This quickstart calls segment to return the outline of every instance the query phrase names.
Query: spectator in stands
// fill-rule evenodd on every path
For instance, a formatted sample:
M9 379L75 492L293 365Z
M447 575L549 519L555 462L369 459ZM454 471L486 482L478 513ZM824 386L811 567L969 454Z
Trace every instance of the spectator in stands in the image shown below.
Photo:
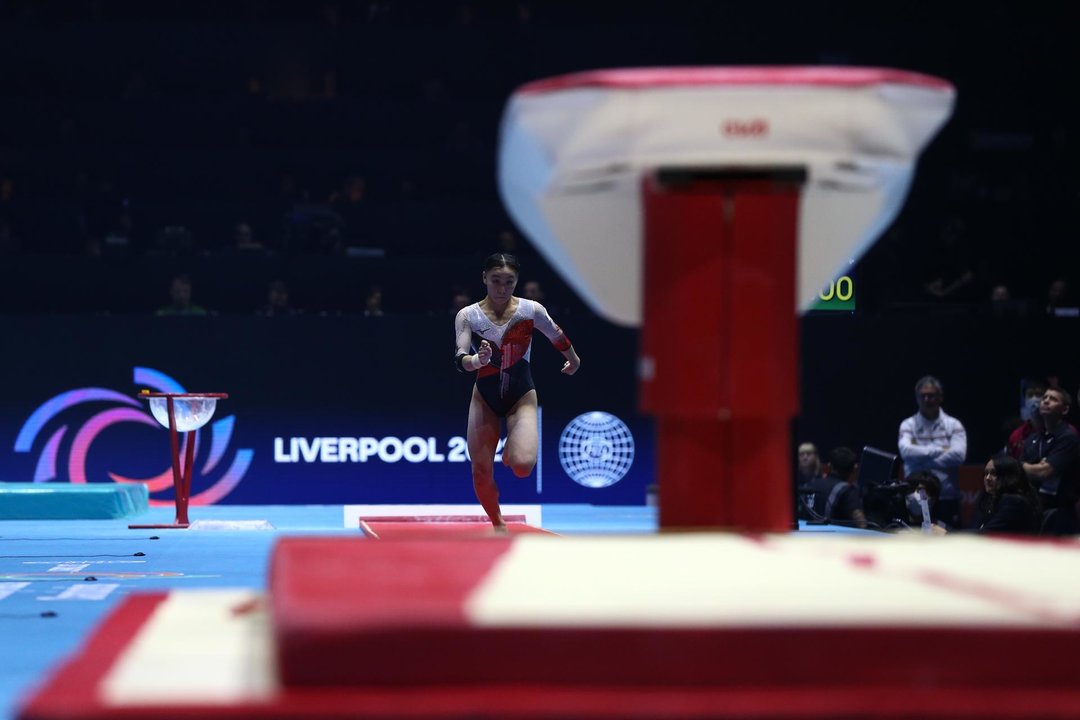
M381 287L377 285L373 285L369 287L365 300L365 308L362 314L366 317L380 317L384 316L383 301L383 293Z
M1080 439L1065 419L1071 407L1071 396L1062 388L1048 388L1040 399L1039 412L1043 425L1043 431L1032 433L1025 441L1022 454L1023 470L1038 492L1038 496L1044 510L1058 510L1059 528L1071 527L1070 523L1075 524L1075 512L1073 505L1077 498L1077 476L1080 447Z
M155 314L159 316L202 316L208 314L207 310L202 307L192 303L192 283L190 277L185 274L178 274L172 278L169 291L170 299L170 304L159 308Z
M905 476L925 469L933 472L942 483L941 499L955 500L958 496L958 471L966 456L967 442L966 431L962 423L942 410L943 390L941 382L933 376L925 376L915 384L915 397L919 411L899 424L898 450L904 462Z
M278 317L299 315L300 311L291 306L288 285L279 279L270 282L268 287L266 304L255 311L257 315L265 317Z
M1070 287L1065 279L1057 278L1051 282L1046 292L1046 301L1045 310L1046 314L1054 316L1075 317L1080 315L1080 311L1071 296Z
M540 303L544 303L545 297L539 281L535 280L530 280L523 283L522 293L522 297Z
M235 224L233 228L232 243L231 250L237 254L246 255L253 255L266 254L270 251L263 243L256 239L251 225L245 221L240 221Z
M925 492L930 515L931 524L944 530L948 526L946 522L939 518L937 512L941 491L941 482L935 474L927 470L922 470L904 478L911 491L904 499L909 524L915 526L922 525L923 515L921 500L921 493Z
M529 243L523 242L517 233L508 229L504 229L498 233L497 238L498 247L500 252L511 254L520 259L524 258L527 259L529 267L533 267L533 263L539 262L539 258Z
M802 489L801 494L816 519L832 523L866 528L867 523L858 489L854 483L857 476L857 464L855 452L846 447L836 447L830 454L830 473L827 477L818 476Z
M1022 381L1022 391L1020 411L1021 424L1012 430L1008 438L1005 450L1011 456L1018 459L1022 457L1024 444L1027 438L1034 433L1043 431L1042 417L1039 412L1039 408L1042 397L1047 388L1047 384L1042 380L1035 378L1028 378Z
M972 525L973 531L981 533L1034 534L1039 532L1041 524L1040 502L1036 492L1029 481L1021 463L1015 458L1006 454L1000 454L987 462L984 471L984 488L976 498Z
M796 487L802 487L808 485L814 480L823 476L823 469L818 450L814 444L809 442L804 442L798 446L797 453L798 462L797 479Z
M1010 287L1005 284L997 284L992 287L990 298L989 311L992 316L1001 318L1008 317L1022 318L1026 316L1028 312L1027 302L1019 299L1013 299Z
M551 314L561 317L565 317L571 313L570 309L553 298L549 298L538 280L531 280L524 283L522 290L522 297L541 303L548 309Z

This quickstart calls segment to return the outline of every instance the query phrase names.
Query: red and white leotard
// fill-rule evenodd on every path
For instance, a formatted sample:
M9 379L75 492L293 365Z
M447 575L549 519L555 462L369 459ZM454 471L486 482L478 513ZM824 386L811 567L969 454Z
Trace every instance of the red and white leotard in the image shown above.
M479 369L476 383L481 395L496 414L504 417L526 393L534 388L529 363L533 330L538 330L548 338L556 349L563 351L570 347L570 341L540 303L517 297L517 307L509 320L504 324L495 324L476 302L459 311L455 319L455 335L458 339L458 353L475 353L484 339L493 348L490 363ZM470 347L462 347L466 329L470 338Z

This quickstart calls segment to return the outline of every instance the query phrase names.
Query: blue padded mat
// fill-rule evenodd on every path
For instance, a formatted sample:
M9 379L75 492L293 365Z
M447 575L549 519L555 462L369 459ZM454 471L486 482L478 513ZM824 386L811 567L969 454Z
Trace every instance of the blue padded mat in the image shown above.
M147 512L149 508L149 494L145 484L37 484L17 483L0 483L0 520L107 519L129 517Z

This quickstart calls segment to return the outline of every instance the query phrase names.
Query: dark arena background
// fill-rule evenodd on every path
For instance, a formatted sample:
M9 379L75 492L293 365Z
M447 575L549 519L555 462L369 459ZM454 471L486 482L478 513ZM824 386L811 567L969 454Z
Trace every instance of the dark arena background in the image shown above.
M201 585L265 590L274 534L163 531L169 559L149 570L79 561L80 553L131 555L158 547L121 521L92 520L78 500L51 516L26 499L25 491L148 486L148 514L169 521L174 505L168 434L150 415L138 392L228 392L196 443L191 518L262 521L299 532L357 533L352 507L474 504L465 440L472 376L455 371L453 321L458 307L483 299L482 262L492 252L511 252L522 261L517 295L535 291L583 358L579 373L563 377L561 354L538 334L531 356L540 405L539 463L526 479L497 474L504 504L544 507L544 529L561 534L657 534L655 426L638 405L639 330L606 321L577 294L508 214L497 187L496 162L502 114L516 89L535 80L596 69L698 66L850 66L909 70L947 80L957 91L953 114L920 156L900 214L799 319L799 404L786 461L795 477L797 444L897 452L898 423L916 412L913 385L926 374L943 381L945 411L962 421L969 437L961 487L964 520L982 483L981 468L1019 424L1024 382L1034 378L1065 389L1074 402L1080 385L1080 6L1070 2L906 3L754 3L654 0L611 2L474 1L146 2L16 0L0 4L0 621L0 717L56 717L74 709L50 706L43 686L124 596L172 590L177 576L212 577ZM782 717L792 707L743 698L720 713L711 695L678 706L654 698L616 715L748 716L756 706ZM583 472L566 448L599 425L611 428L625 463L608 474ZM904 716L898 704L824 704L821 713ZM501 716L463 701L408 712ZM541 707L536 716L589 714L570 699ZM407 711L352 695L360 716ZM320 661L343 668L351 650L327 645ZM1073 717L1080 706L1071 698L1046 711ZM540 667L563 652L541 642ZM768 297L738 297L744 309L768 305ZM939 695L941 718L962 705ZM288 717L306 712L285 702L272 711ZM674 641L664 649L673 658L693 650ZM270 712L248 698L238 714ZM104 705L76 717L111 716ZM349 716L315 704L315 715ZM82 675L76 699L94 686ZM79 585L94 576L99 596ZM1076 637L1074 614L1060 621ZM822 653L844 647L832 637ZM275 580L297 571L282 564ZM308 563L302 546L291 561Z

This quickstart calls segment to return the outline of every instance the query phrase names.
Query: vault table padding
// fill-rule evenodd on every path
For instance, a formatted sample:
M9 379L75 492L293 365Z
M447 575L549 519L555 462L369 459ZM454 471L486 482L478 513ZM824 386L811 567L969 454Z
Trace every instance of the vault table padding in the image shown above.
M928 676L943 684L970 683L985 687L1017 680L1017 672L1033 683L1070 684L1075 674L1066 658L1080 635L1071 613L1050 614L1009 592L931 573L906 576L897 564L867 558L863 550L835 558L735 537L610 539L530 537L376 542L346 538L290 538L279 543L272 559L270 598L280 676L284 686L427 686L449 683L692 686L737 687L782 683L802 687L834 683L837 664L858 648L887 648L888 660L847 669L854 682L882 685L922 683ZM1032 661L1019 668L979 649L992 642ZM798 592L800 570L825 586ZM935 609L933 617L912 611L921 600ZM908 547L913 560L926 548ZM829 607L832 594L847 596Z

